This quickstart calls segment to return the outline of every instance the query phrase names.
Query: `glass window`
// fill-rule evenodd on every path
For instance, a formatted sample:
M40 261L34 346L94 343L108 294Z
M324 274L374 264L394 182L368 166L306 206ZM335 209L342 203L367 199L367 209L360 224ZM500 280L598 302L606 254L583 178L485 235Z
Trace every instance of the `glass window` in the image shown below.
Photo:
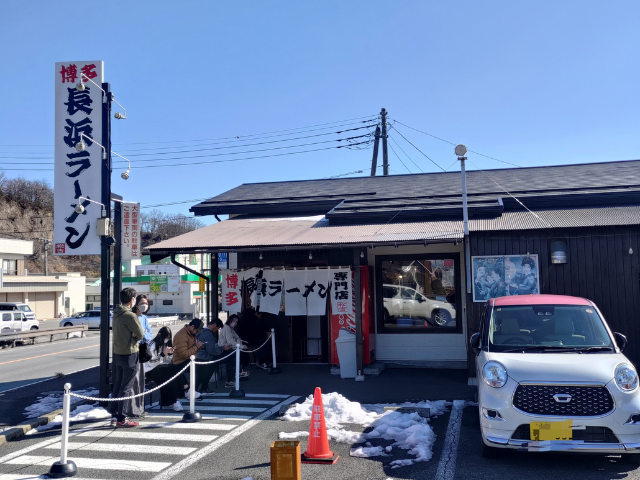
M27 312L31 312L31 310L29 306L27 305L23 305L18 308L22 311Z
M3 274L8 275L17 275L17 260L3 260L2 267L3 265Z
M423 332L427 333L444 332L461 332L461 324L457 310L460 303L458 296L459 289L457 284L459 280L457 254L449 256L437 255L424 257L410 256L378 257L376 280L378 284L378 301L380 333L400 333Z
M12 314L10 313L3 313L2 316L2 320L5 321L12 321Z
M148 273L148 275L153 275L157 272L154 270L149 270Z
M173 305L173 300L163 300L163 305Z

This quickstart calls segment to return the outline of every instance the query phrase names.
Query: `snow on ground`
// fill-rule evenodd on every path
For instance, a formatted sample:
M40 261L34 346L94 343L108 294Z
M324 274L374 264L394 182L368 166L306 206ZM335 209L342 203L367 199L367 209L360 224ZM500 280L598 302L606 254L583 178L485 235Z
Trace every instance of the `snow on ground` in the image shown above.
M81 405L71 412L70 413L70 422L97 420L111 418L111 413L103 408L86 404L88 405ZM62 424L63 417L60 413L53 420L46 424L35 428L26 433L30 435L40 432L48 430Z
M62 392L50 394L44 397L39 397L35 403L25 408L24 413L27 419L35 418L49 413L54 410L62 408L63 402L63 393ZM94 396L99 394L99 391L94 389L88 389L86 390L81 390L73 392L80 395L89 396ZM81 399L71 396L71 404L78 403Z
M423 418L416 413L403 413L396 411L383 412L385 406L424 408L429 408L432 416L442 415L450 404L444 401L423 401L415 403L362 405L357 402L352 402L335 392L322 395L328 437L339 442L351 444L364 442L375 438L393 441L388 447L374 446L369 442L351 449L351 456L361 457L386 456L396 447L406 450L416 458L392 461L392 469L431 459L432 455L431 450L436 438L427 418ZM296 404L282 417L286 421L310 421L313 401L313 394L302 403ZM369 433L350 432L344 429L344 424L356 424L372 428ZM308 432L301 432L290 433L280 432L280 439L290 439L308 436Z

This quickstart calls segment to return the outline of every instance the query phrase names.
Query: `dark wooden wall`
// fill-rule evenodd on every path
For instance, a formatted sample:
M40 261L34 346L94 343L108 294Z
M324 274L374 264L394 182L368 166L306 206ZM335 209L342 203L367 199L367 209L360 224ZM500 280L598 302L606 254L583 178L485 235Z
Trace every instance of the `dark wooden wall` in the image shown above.
M609 227L600 228L505 232L485 232L471 234L471 255L519 255L529 253L539 255L540 287L542 294L556 294L583 297L594 301L604 316L612 330L626 335L629 342L625 354L636 366L640 360L640 244L638 238L640 227ZM566 264L550 264L550 241L557 239L566 239L568 247L568 260ZM483 303L472 303L468 294L467 301L472 306L468 337L478 330ZM469 376L475 376L475 354L469 353ZM629 253L630 247L634 253Z

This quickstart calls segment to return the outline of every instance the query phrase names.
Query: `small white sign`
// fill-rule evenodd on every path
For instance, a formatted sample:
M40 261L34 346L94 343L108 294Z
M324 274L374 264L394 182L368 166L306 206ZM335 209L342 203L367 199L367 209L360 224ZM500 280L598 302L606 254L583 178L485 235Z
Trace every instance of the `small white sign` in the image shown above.
M122 203L122 219L121 223L122 241L122 247L121 251L122 259L127 260L140 258L140 203Z

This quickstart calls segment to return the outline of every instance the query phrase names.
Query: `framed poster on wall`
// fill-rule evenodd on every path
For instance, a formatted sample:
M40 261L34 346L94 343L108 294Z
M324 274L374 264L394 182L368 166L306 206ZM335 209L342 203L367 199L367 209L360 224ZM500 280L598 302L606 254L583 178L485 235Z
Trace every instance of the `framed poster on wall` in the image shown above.
M540 294L539 275L539 263L537 254L523 255L485 256L472 256L473 302L483 302L491 298L502 296Z

